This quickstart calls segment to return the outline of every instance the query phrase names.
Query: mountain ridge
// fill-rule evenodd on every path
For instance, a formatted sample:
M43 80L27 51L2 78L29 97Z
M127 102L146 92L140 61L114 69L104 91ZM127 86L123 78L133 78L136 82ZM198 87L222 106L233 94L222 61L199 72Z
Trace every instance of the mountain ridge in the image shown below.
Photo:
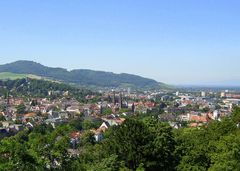
M132 74L123 73L117 74L112 72L98 71L87 69L76 69L68 71L68 70L63 68L57 67L49 67L33 61L22 60L6 64L0 65L0 72L9 72L19 74L30 74L42 77L44 77L65 82L70 83L87 86L108 87L122 87L126 86L138 88L166 88L169 86L163 83L158 82L153 79L151 79Z

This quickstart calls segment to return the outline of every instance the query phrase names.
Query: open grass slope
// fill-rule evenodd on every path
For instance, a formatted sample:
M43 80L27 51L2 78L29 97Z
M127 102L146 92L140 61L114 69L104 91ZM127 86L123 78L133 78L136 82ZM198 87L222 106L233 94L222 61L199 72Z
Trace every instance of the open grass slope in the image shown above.
M42 77L30 74L19 74L8 72L0 72L0 80L13 80L25 78L40 79L42 79Z

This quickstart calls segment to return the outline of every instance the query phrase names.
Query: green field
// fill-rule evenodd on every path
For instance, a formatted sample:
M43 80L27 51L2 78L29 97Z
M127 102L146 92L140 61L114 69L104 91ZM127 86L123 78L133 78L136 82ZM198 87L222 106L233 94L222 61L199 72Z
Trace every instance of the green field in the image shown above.
M41 78L41 77L29 74L18 74L7 72L0 72L0 80L13 80L25 78L42 79Z

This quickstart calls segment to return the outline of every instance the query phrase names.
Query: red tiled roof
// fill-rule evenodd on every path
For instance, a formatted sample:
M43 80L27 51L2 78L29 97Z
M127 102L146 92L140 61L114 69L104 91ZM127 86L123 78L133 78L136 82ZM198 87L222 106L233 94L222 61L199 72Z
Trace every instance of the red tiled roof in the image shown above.
M208 121L206 116L205 116L191 115L190 117L190 121L203 122L207 122Z
M80 137L81 136L81 132L75 131L77 132L73 132L70 134L70 138L71 138L75 139Z
M192 123L188 126L193 127L197 127L198 125L198 123Z

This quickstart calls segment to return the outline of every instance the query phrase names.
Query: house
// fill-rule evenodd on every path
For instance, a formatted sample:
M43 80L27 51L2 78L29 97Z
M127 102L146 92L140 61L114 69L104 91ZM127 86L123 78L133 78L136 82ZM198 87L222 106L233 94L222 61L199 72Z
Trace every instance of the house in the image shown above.
M107 129L109 129L110 125L108 122L103 122L101 126L97 129L96 130L92 129L91 131L94 135L95 141L97 142L101 142L104 138L104 137L103 133L106 132Z
M79 143L81 135L82 136L81 132L77 131L75 131L71 133L70 134L69 138L70 136L70 144L72 148L72 149L76 149L78 143Z
M71 106L67 107L66 111L68 112L72 112L75 113L80 114L79 106Z
M207 123L208 121L207 115L203 116L194 115L190 115L189 117L189 121L191 121L201 123Z
M201 123L191 123L190 122L189 127L194 127L194 128L203 126L203 124Z
M34 126L33 123L29 122L27 122L26 127L31 130Z
M47 113L47 106L40 106L39 109L41 113Z
M110 125L108 122L103 122L102 125L97 129L104 131L102 132L106 132L107 129L109 129Z
M24 128L22 124L14 124L9 126L9 130L13 132L18 132L22 130L24 129L22 128Z
M63 119L68 119L69 118L69 114L66 112L59 112L59 117Z
M146 107L150 109L151 109L155 107L156 107L156 106L155 102L148 102L150 101L144 103L145 108Z
M34 112L36 112L40 111L40 107L38 106L31 106L30 110Z
M95 141L98 142L102 141L104 137L103 136L103 131L99 129L95 130L94 129L90 131L94 134Z
M53 125L51 126L55 129L57 125L61 124L62 122L62 120L58 118L54 118L52 119L48 119L44 121L46 124L51 125Z
M11 123L7 121L3 121L2 124L3 129L4 128L8 128L9 127Z
M117 125L121 125L125 120L125 118L120 118L116 117L114 118L108 117L106 118L102 118L102 120L103 120L109 124L111 126Z
M181 122L182 121L188 122L189 120L189 116L187 115L180 115L179 117Z
M60 118L59 114L60 113L52 110L51 110L47 113L49 114L48 117L50 119L55 119L53 118L57 119Z
M176 129L180 129L181 128L181 124L180 124L176 122L169 122L169 124L172 128Z

